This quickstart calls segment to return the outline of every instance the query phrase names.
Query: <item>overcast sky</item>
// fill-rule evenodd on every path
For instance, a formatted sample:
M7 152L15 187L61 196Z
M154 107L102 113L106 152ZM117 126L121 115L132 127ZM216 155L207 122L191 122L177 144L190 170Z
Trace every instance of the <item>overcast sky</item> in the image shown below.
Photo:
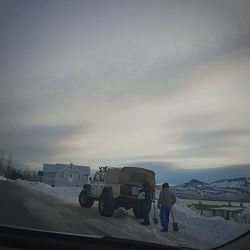
M38 167L45 162L53 162L98 165L117 165L137 161L167 161L176 166L187 168L213 167L231 164L242 164L250 162L250 81L250 1L231 0L197 1L106 1L52 1L0 0L0 148L12 153L15 163Z

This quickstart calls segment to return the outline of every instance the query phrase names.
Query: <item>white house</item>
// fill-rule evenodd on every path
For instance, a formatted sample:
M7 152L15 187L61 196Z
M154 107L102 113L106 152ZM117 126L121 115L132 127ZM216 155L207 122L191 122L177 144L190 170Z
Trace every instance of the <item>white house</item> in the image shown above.
M90 167L88 166L79 166L71 164L52 164L44 163L43 166L43 175L42 180L43 182L52 186L57 186L76 187L80 187L84 185L88 180L89 175L90 177Z

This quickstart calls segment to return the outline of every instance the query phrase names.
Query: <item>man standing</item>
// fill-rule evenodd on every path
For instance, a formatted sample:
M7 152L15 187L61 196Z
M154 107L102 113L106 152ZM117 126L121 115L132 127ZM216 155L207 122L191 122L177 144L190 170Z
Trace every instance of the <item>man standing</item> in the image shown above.
M144 220L141 224L145 226L150 225L149 214L150 209L151 205L151 191L152 189L149 182L145 179L143 181L143 190L145 193L145 200L143 200L143 212Z
M176 197L174 195L169 189L169 185L168 183L164 183L162 186L162 189L159 197L157 206L160 210L160 219L162 227L162 232L168 232L169 222L169 215L171 207L176 201Z

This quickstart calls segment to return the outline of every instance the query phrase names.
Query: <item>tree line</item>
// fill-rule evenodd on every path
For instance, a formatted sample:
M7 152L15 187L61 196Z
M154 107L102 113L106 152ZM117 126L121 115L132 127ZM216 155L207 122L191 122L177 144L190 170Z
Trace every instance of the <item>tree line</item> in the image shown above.
M11 153L8 153L3 150L1 150L0 155L0 175L1 175L8 179L14 180L19 179L26 180L30 181L35 179L37 176L36 172L34 170L33 172L31 171L27 168L24 170L17 169L14 167L13 158Z

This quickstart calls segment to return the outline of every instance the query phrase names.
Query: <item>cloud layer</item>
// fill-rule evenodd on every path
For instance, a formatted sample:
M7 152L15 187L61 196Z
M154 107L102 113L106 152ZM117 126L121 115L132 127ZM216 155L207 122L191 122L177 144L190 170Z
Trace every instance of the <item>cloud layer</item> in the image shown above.
M183 167L214 167L220 165L249 163L250 133L250 123L249 98L250 32L249 1L217 1L201 2L191 1L129 2L106 1L102 3L94 1L44 1L40 2L22 1L0 1L0 26L1 30L0 53L0 114L1 120L0 147L12 152L17 162L40 166L42 162L73 162L79 164L122 164L129 161L164 160Z

